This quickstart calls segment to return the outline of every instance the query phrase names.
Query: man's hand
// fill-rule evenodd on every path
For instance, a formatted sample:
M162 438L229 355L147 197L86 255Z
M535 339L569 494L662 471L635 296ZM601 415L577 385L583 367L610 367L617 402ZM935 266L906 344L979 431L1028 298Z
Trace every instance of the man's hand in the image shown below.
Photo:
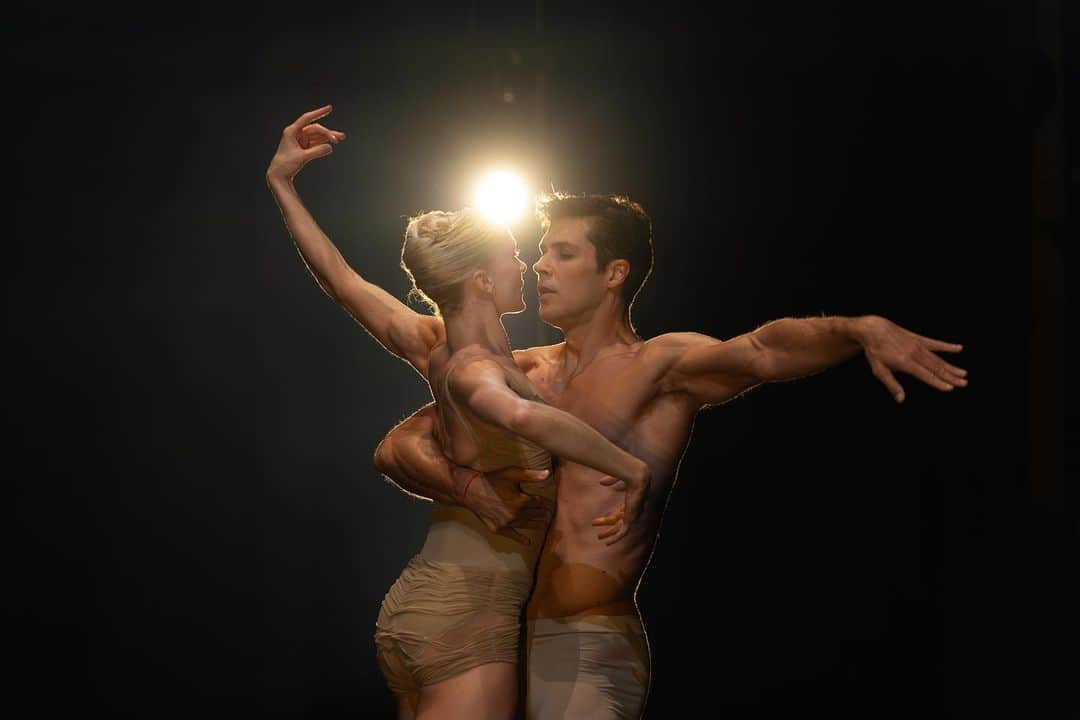
M345 133L329 129L315 121L331 113L332 107L328 105L321 108L305 113L285 128L278 148L267 170L267 179L290 180L312 159L329 155L332 151L332 145L345 139Z
M490 473L480 473L468 468L454 467L454 487L464 490L464 496L459 499L460 504L473 512L486 526L490 531L510 538L525 545L531 544L529 539L517 530L546 528L554 514L555 502L546 496L530 494L526 484L545 480L549 475L548 470L528 470L520 468L508 468Z
M903 403L905 396L903 388L895 378L892 372L900 371L913 376L933 387L945 392L967 385L967 371L952 365L940 358L936 353L941 352L956 353L962 351L962 345L950 343L921 336L907 330L882 317L868 316L859 319L857 335L874 375L883 383L898 403Z

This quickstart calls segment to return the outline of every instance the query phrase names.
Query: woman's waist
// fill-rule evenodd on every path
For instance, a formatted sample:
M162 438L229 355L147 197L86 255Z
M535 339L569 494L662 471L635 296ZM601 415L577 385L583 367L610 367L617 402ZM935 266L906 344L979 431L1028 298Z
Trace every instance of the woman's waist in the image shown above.
M531 588L531 578L524 574L495 567L485 567L430 560L417 554L409 562L385 596L380 614L390 616L403 611L427 615L451 617L481 610L498 614L520 617Z
M432 516L431 524L420 556L432 561L465 566L490 568L524 575L531 581L543 543L546 529L524 529L517 531L530 540L529 545L493 532L471 511L466 508L436 503Z

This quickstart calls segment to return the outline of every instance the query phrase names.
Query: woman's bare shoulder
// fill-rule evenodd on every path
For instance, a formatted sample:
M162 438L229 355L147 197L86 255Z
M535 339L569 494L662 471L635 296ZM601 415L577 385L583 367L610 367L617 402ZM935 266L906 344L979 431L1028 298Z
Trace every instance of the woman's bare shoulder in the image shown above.
M558 343L553 345L537 346L513 351L513 358L518 368L526 374L538 367L555 362L565 343Z
M484 348L477 346L469 346L458 350L448 356L442 367L447 375L447 383L456 391L467 386L473 386L479 382L497 381L504 378L509 367L513 365L508 358L504 358Z

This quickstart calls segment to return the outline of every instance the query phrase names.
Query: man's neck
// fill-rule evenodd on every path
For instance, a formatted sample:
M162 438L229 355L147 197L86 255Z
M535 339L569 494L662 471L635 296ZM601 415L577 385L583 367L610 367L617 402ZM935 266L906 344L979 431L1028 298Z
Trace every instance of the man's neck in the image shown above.
M565 381L584 370L592 361L603 355L609 354L613 348L620 349L642 342L630 326L628 314L620 308L618 312L605 311L605 308L599 308L592 315L563 329L565 338L562 348L559 373Z

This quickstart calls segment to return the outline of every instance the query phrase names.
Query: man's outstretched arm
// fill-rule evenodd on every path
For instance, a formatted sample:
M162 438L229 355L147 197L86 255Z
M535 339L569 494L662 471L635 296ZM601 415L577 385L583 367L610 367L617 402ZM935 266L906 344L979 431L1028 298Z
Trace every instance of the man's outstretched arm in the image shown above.
M546 497L530 495L522 491L521 483L545 480L549 472L511 468L487 474L454 465L446 458L434 435L436 422L434 403L422 408L393 429L376 448L375 468L400 489L410 495L446 504L463 506L472 511L490 530L527 544L528 540L516 530L545 527L554 511L554 503Z
M762 383L792 380L821 372L863 352L873 371L897 402L903 402L904 391L892 373L904 372L942 391L965 386L967 371L945 362L935 353L960 351L963 346L917 335L880 316L862 316L857 318L836 317L784 318L770 322L749 333L724 341L693 333L675 333L657 338L658 353L667 353L668 369L663 381L666 390L688 393L704 405L722 403Z

